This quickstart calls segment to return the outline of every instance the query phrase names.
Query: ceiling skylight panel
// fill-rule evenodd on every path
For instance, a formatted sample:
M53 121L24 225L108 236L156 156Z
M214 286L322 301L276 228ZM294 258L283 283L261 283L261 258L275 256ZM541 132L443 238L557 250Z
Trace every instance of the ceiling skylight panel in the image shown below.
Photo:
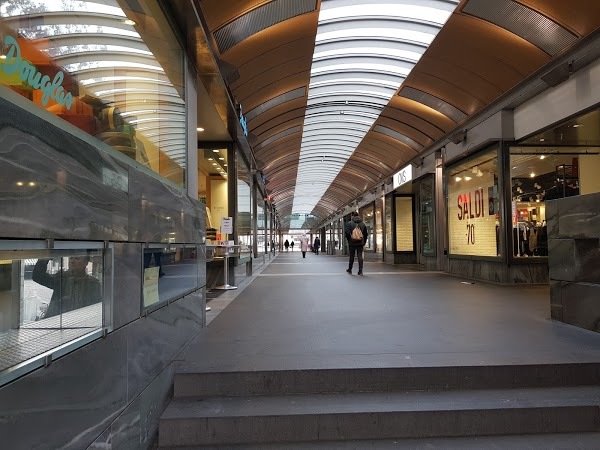
M322 0L305 117L293 208L292 213L310 213L338 175L410 72L456 7L458 0L367 0L360 2L353 0ZM335 160L327 160L328 152L335 152Z

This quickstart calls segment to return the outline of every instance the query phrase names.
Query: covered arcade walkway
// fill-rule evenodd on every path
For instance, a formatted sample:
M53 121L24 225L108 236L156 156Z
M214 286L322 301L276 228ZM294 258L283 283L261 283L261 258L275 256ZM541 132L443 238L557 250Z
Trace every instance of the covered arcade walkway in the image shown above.
M412 271L380 263L365 263L365 277L347 275L347 258L308 253L304 260L299 252L281 254L241 292L229 306L219 314L182 355L185 361L184 370L219 371L318 368L395 367L454 365L494 365L600 361L600 335L551 320L548 286L502 286L483 283L463 284L464 279L437 272Z

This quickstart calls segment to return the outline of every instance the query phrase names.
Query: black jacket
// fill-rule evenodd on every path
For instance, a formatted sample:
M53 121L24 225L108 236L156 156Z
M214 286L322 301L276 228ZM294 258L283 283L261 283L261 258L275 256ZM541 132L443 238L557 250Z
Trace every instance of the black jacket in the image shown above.
M352 246L364 246L367 240L368 234L368 230L366 226L359 216L354 216L351 221L346 222L345 227L345 235L349 245ZM353 231L356 227L360 227L360 229L363 235L363 240L362 244L356 244L352 242L351 236Z

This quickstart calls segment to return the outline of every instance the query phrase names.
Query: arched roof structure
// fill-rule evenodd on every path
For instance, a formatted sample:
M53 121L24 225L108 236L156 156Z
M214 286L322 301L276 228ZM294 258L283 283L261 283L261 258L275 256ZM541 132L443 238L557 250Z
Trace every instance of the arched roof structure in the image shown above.
M295 213L325 218L392 174L472 116L600 27L600 3L596 0L493 0L229 0L199 0L201 10L220 54L216 56L237 70L228 80L231 92L247 113L249 131L254 138L251 142L267 180L267 188L282 218Z

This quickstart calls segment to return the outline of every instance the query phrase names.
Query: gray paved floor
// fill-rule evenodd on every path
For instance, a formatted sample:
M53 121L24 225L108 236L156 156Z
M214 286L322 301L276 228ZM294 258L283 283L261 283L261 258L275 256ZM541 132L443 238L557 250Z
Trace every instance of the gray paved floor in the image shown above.
M344 259L309 253L304 260L298 252L279 255L222 311L181 356L184 360L183 370L216 371L352 367L385 367L583 362L600 361L600 335L549 320L549 288L500 286L485 283L463 284L461 279L440 273L413 271L377 263L365 263L365 277L345 274L346 263Z

